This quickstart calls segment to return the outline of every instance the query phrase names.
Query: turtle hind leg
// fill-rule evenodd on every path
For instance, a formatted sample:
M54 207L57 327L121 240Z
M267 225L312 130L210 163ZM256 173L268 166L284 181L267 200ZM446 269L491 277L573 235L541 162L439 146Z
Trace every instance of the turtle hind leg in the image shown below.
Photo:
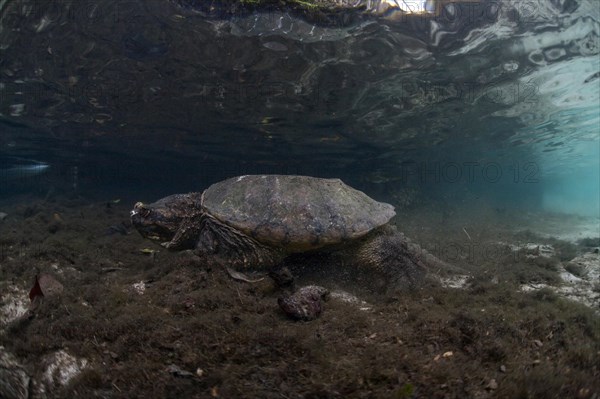
M261 268L270 267L279 263L283 257L281 252L260 243L254 239L208 215L203 215L201 222L200 234L196 248L196 254L210 261L234 267L250 267Z
M363 267L372 268L387 277L390 281L389 288L416 288L423 280L426 274L427 268L423 261L421 251L419 246L410 242L405 236L397 232L378 232L360 241L357 246L353 249L353 260L358 266Z

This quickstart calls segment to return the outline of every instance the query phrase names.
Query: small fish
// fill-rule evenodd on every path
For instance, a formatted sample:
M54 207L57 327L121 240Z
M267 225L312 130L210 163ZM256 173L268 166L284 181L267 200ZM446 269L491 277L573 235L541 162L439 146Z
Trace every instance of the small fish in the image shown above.
M256 283L261 281L264 280L264 277L257 279L252 279L248 277L244 274L240 272L238 272L229 267L226 268L226 269L228 273L233 279L250 283Z

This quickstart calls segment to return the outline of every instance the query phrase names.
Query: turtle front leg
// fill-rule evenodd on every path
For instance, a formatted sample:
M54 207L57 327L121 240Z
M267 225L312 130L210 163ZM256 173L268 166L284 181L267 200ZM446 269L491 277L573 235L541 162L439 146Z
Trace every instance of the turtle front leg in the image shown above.
M201 219L199 233L195 250L196 255L206 260L207 262L235 268L269 268L281 262L284 256L282 251L260 243L251 237L236 229L221 222L210 215L204 214Z
M192 249L195 247L198 237L200 229L200 225L199 218L186 218L181 224L174 237L169 241L161 243L161 246L170 250L179 250Z

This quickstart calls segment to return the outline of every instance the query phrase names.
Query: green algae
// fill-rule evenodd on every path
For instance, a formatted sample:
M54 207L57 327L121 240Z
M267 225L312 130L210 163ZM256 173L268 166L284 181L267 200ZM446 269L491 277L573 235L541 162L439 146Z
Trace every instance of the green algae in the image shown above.
M388 295L368 291L363 282L356 282L352 273L342 280L339 271L321 268L320 274L312 275L309 266L295 268L302 284L316 282L327 287L340 286L366 300L373 309L361 312L355 304L332 300L326 302L323 315L313 322L299 323L288 320L277 307L278 292L266 281L254 285L231 280L223 270L209 268L185 254L161 252L153 259L138 251L150 244L136 234L105 234L106 226L127 220L129 207L120 204L109 211L100 203L87 202L64 208L59 198L56 203L39 203L34 215L17 208L3 207L16 216L2 225L10 235L10 243L23 243L17 248L7 248L2 264L2 277L26 288L37 268L44 272L57 273L65 287L63 295L43 301L33 317L14 324L0 338L0 342L31 368L40 357L65 347L75 356L89 360L90 367L64 387L50 393L48 397L224 397L273 398L280 394L290 397L322 398L363 397L591 397L600 392L597 356L600 350L599 318L591 309L565 300L549 289L525 294L516 290L515 281L557 273L549 266L526 261L513 263L497 258L481 266L502 268L502 279L493 284L485 270L480 270L466 289L448 289L429 281L419 290ZM52 235L46 229L58 209L65 225ZM166 370L171 363L197 377L177 377ZM146 289L142 295L131 287L142 281ZM489 389L491 378L498 384L494 392ZM18 228L27 222L27 230Z

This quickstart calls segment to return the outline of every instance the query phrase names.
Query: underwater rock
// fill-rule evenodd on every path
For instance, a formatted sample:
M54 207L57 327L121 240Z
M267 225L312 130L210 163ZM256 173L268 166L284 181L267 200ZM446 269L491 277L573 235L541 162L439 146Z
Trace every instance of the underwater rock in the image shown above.
M288 297L282 297L278 299L278 303L281 309L290 317L294 319L308 321L316 319L322 312L322 299L325 299L329 295L329 291L325 288L319 286L312 285L303 287Z
M7 399L26 399L30 397L29 387L31 379L22 366L12 354L7 352L3 346L0 346L0 398Z
M145 282L144 281L140 281L140 282L132 284L131 286L131 290L136 293L140 295L143 295L147 287Z
M496 390L498 388L498 384L495 379L491 379L488 384L487 383L486 389L491 390Z
M4 212L0 212L0 221L3 221L8 215L8 214Z
M600 258L599 254L593 253L586 253L569 261L564 267L561 265L558 270L563 284L557 286L553 286L541 283L532 283L521 285L521 291L532 291L547 288L566 298L583 304L593 309L600 309L600 296L597 291L598 281L600 281Z
M62 284L53 277L46 273L36 275L34 284L29 293L29 297L32 303L37 297L42 297L46 296L48 297L57 295L63 292L64 288Z
M58 351L46 356L42 359L42 363L45 367L40 383L46 387L39 386L35 387L42 392L50 392L54 389L68 384L71 380L82 372L88 365L88 361L85 359L79 359L62 350Z
M471 275L455 275L453 276L444 277L440 276L436 276L436 279L440 282L443 287L448 288L458 289L462 289L466 288L471 278Z
M14 321L25 315L28 309L28 304L26 298L27 292L24 290L6 282L1 282L0 287L0 331Z

